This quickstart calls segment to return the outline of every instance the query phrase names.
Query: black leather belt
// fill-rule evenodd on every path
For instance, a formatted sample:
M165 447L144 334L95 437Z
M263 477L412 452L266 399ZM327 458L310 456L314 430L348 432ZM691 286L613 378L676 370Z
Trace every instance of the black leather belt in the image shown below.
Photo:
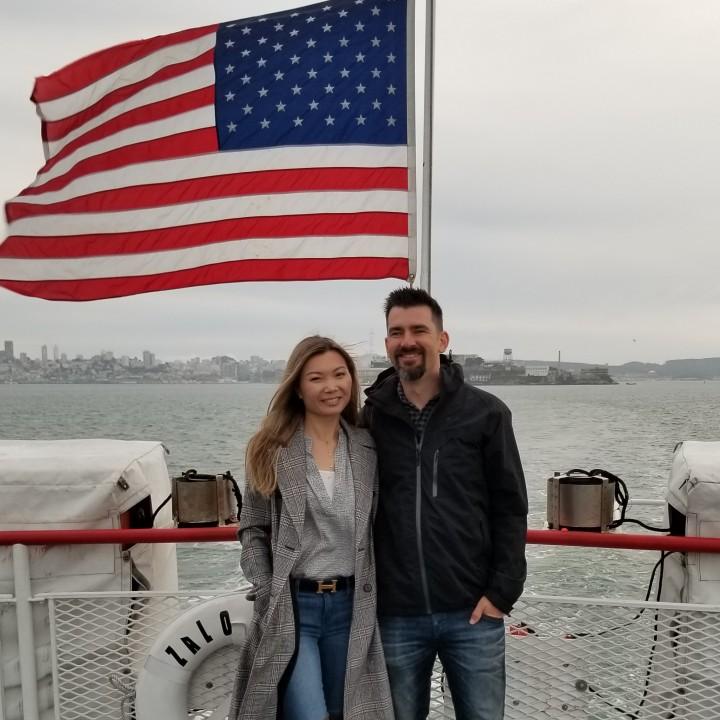
M311 592L320 594L328 592L333 593L338 591L342 591L354 588L354 577L339 577L339 578L320 580L312 580L304 578L292 579L293 585L296 591Z

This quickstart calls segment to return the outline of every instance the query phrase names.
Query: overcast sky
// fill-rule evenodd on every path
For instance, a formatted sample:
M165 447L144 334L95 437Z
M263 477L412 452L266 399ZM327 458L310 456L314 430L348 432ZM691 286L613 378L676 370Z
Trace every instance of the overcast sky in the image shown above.
M444 309L453 351L497 358L510 346L516 358L565 360L616 364L632 360L659 362L672 358L720 356L720 14L718 0L440 0L437 14L432 289ZM59 303L26 298L0 289L0 339L14 339L16 351L38 356L41 344L56 345L70 356L112 349L118 354L138 355L147 348L163 359L216 355L284 357L297 339L313 331L331 335L361 352L383 350L382 298L400 283L392 281L217 285L87 303ZM0 15L3 27L0 132L0 199L8 200L30 183L43 162L39 123L29 98L34 80L86 54L120 42L305 4L288 0L176 0L161 4L138 0L3 0Z

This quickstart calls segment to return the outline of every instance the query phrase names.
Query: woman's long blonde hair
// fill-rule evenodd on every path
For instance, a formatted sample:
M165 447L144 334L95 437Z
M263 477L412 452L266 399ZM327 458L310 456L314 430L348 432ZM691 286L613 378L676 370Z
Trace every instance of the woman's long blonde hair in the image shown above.
M258 430L249 441L246 451L246 485L268 498L277 488L277 478L275 472L275 461L279 448L286 446L297 429L305 414L304 404L298 394L302 371L309 359L317 355L330 351L336 352L342 356L346 364L352 380L350 400L340 415L353 426L357 423L359 411L359 385L355 363L347 351L332 339L316 335L304 338L295 346L288 360L282 380L269 405L267 414Z

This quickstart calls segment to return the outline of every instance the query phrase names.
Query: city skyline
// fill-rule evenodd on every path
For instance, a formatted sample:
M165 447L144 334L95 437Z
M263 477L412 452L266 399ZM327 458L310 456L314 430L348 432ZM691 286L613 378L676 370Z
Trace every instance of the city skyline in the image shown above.
M162 356L147 348L124 352L103 348L90 353L71 353L64 351L60 345L46 343L40 344L40 354L36 357L26 350L19 350L13 339L3 341L5 352L0 351L0 359L7 359L8 344L14 349L14 358L18 359L24 356L31 360L48 361L47 350L52 347L54 361L86 360L106 356L110 359L121 360L125 359L142 361L146 367L163 363L186 362L199 359L209 359L226 357L241 362L256 359L274 363L285 362L286 356L265 358L262 353L251 351L245 356L227 351L216 352L208 355ZM517 362L600 365L620 366L643 361L633 360L617 363L597 362L565 358L560 350L551 358L531 357L521 356L506 346L495 355L485 354L472 350L461 352L449 347L453 355L459 357L481 357L490 362L501 362L510 351L510 355L515 357ZM384 347L379 351L365 349L361 352L357 352L358 348L347 347L354 357L368 357L387 358ZM720 357L720 350L717 354L694 358L688 355L678 354L650 364L659 364L678 359L712 359ZM148 362L151 356L153 361Z

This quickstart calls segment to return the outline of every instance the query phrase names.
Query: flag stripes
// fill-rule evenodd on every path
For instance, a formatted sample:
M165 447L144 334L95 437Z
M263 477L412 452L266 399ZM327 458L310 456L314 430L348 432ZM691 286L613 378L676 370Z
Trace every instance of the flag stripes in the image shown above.
M10 233L0 245L0 287L53 300L89 300L207 283L265 280L407 277L410 218L414 208L405 125L413 120L406 93L407 61L412 45L405 36L406 0L375 0L368 5L350 0L330 0L319 5L127 43L86 57L37 82L32 96L41 117L46 162L31 185L5 205ZM244 139L235 141L236 126Z

